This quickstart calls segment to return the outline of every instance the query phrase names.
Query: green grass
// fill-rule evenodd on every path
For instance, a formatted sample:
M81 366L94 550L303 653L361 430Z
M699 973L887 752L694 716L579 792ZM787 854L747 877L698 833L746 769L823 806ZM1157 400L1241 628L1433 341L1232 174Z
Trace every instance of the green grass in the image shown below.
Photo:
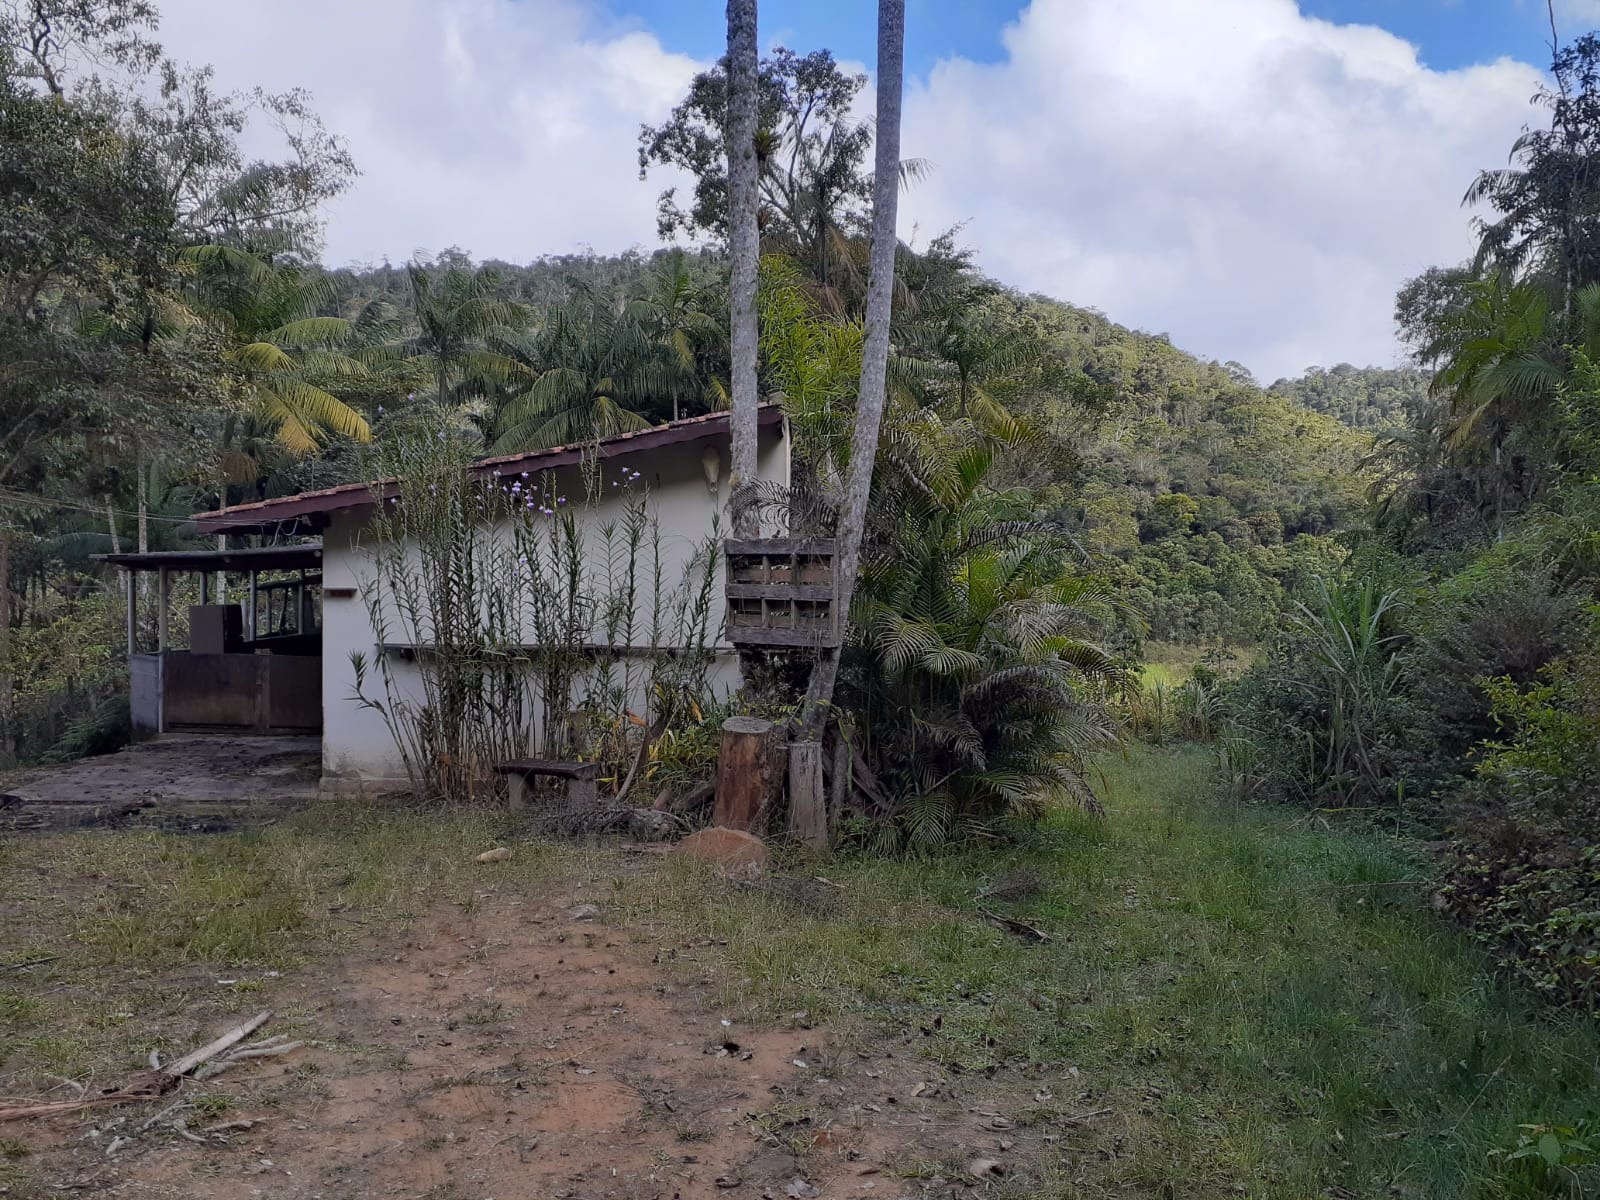
M1108 764L1110 817L1102 823L1065 815L1021 849L916 862L851 861L824 868L845 889L838 914L823 918L666 872L630 899L638 914L724 940L725 1004L754 1016L802 1010L892 1032L919 1028L918 1051L947 1068L1005 1076L1026 1064L1043 1065L1057 1080L1068 1066L1080 1097L1044 1106L1032 1119L1049 1123L1065 1108L1112 1108L1112 1123L1078 1162L1068 1153L1057 1192L1029 1194L1302 1197L1334 1195L1456 1198L1489 1193L1492 1148L1508 1143L1518 1122L1565 1120L1600 1105L1596 1027L1541 1011L1494 980L1487 962L1428 909L1427 865L1399 844L1368 833L1311 830L1290 813L1221 807L1210 799L1204 753L1138 751ZM1008 911L1051 932L1051 944L1028 946L979 918L972 896L985 879L1024 868L1038 873L1047 889Z
M1510 1144L1519 1122L1569 1123L1600 1106L1596 1026L1543 1010L1497 981L1490 964L1428 908L1430 865L1400 842L1366 830L1315 828L1294 812L1231 806L1214 800L1204 751L1138 749L1106 761L1108 817L1062 814L1021 844L910 862L862 858L786 864L795 879L828 878L811 893L724 883L679 862L513 840L514 858L486 868L472 856L513 834L502 815L321 807L268 830L206 838L102 832L0 843L2 962L58 959L5 974L0 992L0 1091L28 1095L56 1086L49 1076L112 1078L139 1067L153 1039L172 1051L257 1001L235 991L397 929L444 903L469 909L491 890L538 892L580 878L609 892L607 924L712 991L730 1017L828 1023L813 1057L818 1075L843 1076L857 1046L916 1058L969 1094L1001 1097L1017 1130L1058 1133L1043 1180L993 1185L994 1194L1035 1197L1495 1197L1491 1149ZM1035 896L990 906L1049 932L1049 944L1027 944L981 917L973 894L989 881L1022 871L1039 880ZM309 1008L280 1013L285 1028L316 1027ZM464 1011L467 1024L511 1019L505 1012ZM906 1163L907 1173L948 1171L949 1164ZM1099 1109L1105 1115L1079 1125L1066 1118Z

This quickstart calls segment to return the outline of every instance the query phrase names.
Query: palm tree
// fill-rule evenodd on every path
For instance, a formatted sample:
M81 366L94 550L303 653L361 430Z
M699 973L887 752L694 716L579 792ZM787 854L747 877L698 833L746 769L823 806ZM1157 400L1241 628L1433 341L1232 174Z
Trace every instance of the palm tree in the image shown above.
M330 280L318 271L294 266L272 266L238 250L214 246L191 248L183 258L195 273L191 290L196 310L221 334L223 361L232 369L252 420L294 456L315 452L331 434L367 441L371 430L362 414L328 390L340 381L366 378L367 366L351 353L353 325L343 318L321 314L336 299Z
M499 280L490 268L469 269L453 266L435 270L415 261L406 267L415 325L409 335L385 348L384 357L426 379L441 408L448 407L453 399L483 394L497 385L515 381L521 374L514 360L488 346L491 338L517 326L524 318L521 307L498 296Z
M946 299L919 320L909 323L901 330L899 351L890 364L893 375L922 403L935 405L958 419L970 419L1002 440L1013 442L1033 440L1027 426L1013 414L1011 405L1037 388L1042 357L1039 340L993 319L983 308L983 289L966 289Z
M867 758L892 799L895 824L912 845L927 846L945 840L962 824L1014 813L1031 814L1052 798L1097 807L1088 782L1087 754L1114 741L1115 724L1093 691L1116 680L1111 656L1088 638L1112 610L1100 582L1071 569L1078 551L1062 528L1031 520L1031 500L1025 492L991 494L984 489L994 458L993 444L967 421L949 427L927 449L940 461L927 492L906 492L892 520L880 522L873 550L866 557L852 624L857 632L843 683L867 730L896 730L895 736L868 740Z
M1591 284L1576 292L1570 321L1553 310L1552 296L1544 280L1515 281L1504 272L1463 284L1461 300L1447 310L1422 356L1440 363L1430 390L1450 404L1449 445L1459 461L1470 454L1486 465L1487 482L1493 493L1487 504L1498 515L1505 511L1509 491L1525 492L1538 480L1528 477L1534 466L1507 453L1513 435L1542 418L1568 376L1572 346L1593 355L1600 350L1600 285Z
M727 349L726 335L705 289L698 285L681 251L663 255L642 280L632 305L633 314L651 337L662 344L683 378L671 394L673 420L680 418L683 399L709 403L711 407L726 407L730 399L727 383L703 367L704 359L725 356Z
M491 338L492 351L511 364L521 384L493 417L489 434L495 452L507 452L580 442L646 427L663 416L684 383L685 375L665 343L655 338L638 306L609 301L589 287L578 287L570 301L551 310L538 330L526 333L501 333Z

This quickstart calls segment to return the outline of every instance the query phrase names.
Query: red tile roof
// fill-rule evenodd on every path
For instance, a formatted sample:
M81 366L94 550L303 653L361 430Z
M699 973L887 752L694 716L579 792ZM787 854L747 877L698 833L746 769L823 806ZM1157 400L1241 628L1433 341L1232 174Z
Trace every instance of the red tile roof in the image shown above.
M548 470L581 462L586 455L597 455L602 460L627 456L663 446L727 435L730 413L719 411L592 441L478 460L469 468L476 474L511 474ZM194 515L193 524L201 533L215 533L291 521L305 516L370 505L399 493L399 480L391 479L349 484L260 501L240 504ZM775 403L760 408L757 420L762 427L781 423L782 411Z

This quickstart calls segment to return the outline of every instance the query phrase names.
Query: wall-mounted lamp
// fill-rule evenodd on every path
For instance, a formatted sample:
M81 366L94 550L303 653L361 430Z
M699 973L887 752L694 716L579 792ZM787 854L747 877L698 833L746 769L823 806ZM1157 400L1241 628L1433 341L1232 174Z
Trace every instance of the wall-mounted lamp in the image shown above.
M714 498L718 495L721 470L721 453L715 446L708 446L702 453L702 465L709 491Z

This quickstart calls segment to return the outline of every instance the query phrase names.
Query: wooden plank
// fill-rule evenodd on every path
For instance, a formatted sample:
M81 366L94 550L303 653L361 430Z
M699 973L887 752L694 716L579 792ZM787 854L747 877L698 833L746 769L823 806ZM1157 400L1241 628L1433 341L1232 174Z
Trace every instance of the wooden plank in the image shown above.
M272 730L321 730L323 723L322 692L322 657L288 654L265 655L270 683L268 693L269 725Z
M162 658L162 682L163 730L179 727L250 730L257 726L257 681L261 668L255 655L176 653Z
M499 773L525 776L536 775L581 780L595 780L601 767L598 762L580 762L568 760L529 760L507 760L494 765L493 770Z
M272 693L272 675L271 671L272 655L268 654L251 655L255 664L255 674L253 682L253 692L255 704L254 723L257 732L265 734L271 727Z
M715 825L746 831L753 829L771 792L769 748L774 728L773 722L758 718L737 716L726 719L722 724L713 821Z
M834 590L831 585L823 584L779 583L737 583L731 582L726 585L726 595L731 599L754 599L801 600L827 602L834 599Z
M770 539L726 539L722 545L726 556L772 556L777 557L799 555L811 557L831 557L837 554L835 539L774 538Z
M139 652L138 645L138 589L137 585L138 571L130 569L125 572L126 590L127 654L130 658Z
M794 741L788 747L789 830L795 840L814 850L826 852L829 845L827 814L823 785L822 746L819 741Z
M729 625L727 634L730 641L737 645L760 645L805 648L820 648L837 646L839 642L837 631L829 629L796 629L738 625Z

